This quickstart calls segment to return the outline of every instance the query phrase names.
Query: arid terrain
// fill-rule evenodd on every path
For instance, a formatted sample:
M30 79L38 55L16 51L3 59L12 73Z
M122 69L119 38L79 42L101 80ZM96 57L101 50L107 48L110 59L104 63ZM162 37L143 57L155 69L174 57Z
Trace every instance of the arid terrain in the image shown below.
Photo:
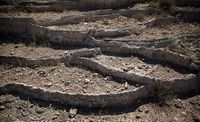
M88 0L73 1L69 0L30 0L7 1L3 0L0 4L0 122L23 122L36 121L49 122L53 121L58 122L145 122L200 122L200 11L198 0L196 5L192 4L185 5L177 3L167 8L161 8L155 3L142 3L126 1L109 0L104 3L97 1L92 2Z

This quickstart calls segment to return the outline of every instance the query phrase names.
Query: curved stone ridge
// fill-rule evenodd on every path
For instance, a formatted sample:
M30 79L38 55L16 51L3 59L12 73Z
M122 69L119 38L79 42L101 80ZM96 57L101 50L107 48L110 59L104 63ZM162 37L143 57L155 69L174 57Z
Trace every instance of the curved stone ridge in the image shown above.
M190 58L181 54L176 53L168 50L160 49L154 49L143 47L137 47L129 46L124 44L123 46L118 44L113 44L114 46L111 45L109 48L108 46L102 49L104 53L105 52L114 53L134 55L139 55L144 57L148 59L156 60L166 62L179 66L187 68L191 70L192 71L199 71L200 69L199 65Z
M20 83L9 83L11 84L1 85L0 88L0 94L15 93L19 93L17 94L28 96L35 99L38 99L51 102L57 102L76 106L93 107L113 107L120 106L129 105L139 99L148 97L153 90L153 86L149 86L147 85L139 87L132 91L127 91L119 93L97 94L76 94L68 93L57 91L49 91L42 88L40 88L33 86ZM199 89L199 80L198 82L199 77L193 77L183 80L174 80L170 82L166 82L162 83L165 87L170 89L177 93L182 92L187 92L192 90Z
M83 48L84 49L70 50L65 50L61 53L56 54L58 55L52 56L48 56L44 58L45 57L32 58L24 56L17 55L19 56L11 55L1 54L0 57L0 64L10 64L18 66L28 67L32 67L39 66L37 67L46 66L50 66L57 65L61 63L71 63L73 58L76 57L92 57L92 56L100 54L100 48L85 49ZM27 51L29 51L28 49Z
M177 93L182 93L194 90L198 90L200 87L200 80L199 82L200 76L198 75L192 75L184 79L176 79L169 81L162 81L162 86L163 84L165 88L170 89Z
M25 18L25 22L23 27L23 25L21 25L23 21L21 19L17 20L7 19L2 19L5 21L1 21L3 26L0 27L0 32L2 32L8 34L16 34L23 33L33 37L33 38L38 37L43 37L47 39L50 43L63 45L61 44L65 43L63 44L78 45L83 45L87 46L88 45L92 46L93 45L102 47L104 51L121 53L122 52L128 54L132 54L141 55L147 58L152 59L169 62L170 63L184 67L188 67L191 70L199 70L199 66L193 62L190 58L187 57L173 52L160 49L153 49L142 47L143 48L136 47L132 47L128 46L124 43L107 43L103 41L99 41L92 38L92 33L90 32L78 32L63 31L49 30L49 29L31 24L32 20L28 19L28 23ZM21 30L16 30L17 26L18 27L20 26ZM6 32L4 29L11 26ZM27 33L27 28L29 28L29 30ZM10 26L9 23L10 23L12 24ZM4 24L5 23L6 23L8 24ZM29 26L31 25L32 27Z
M157 82L162 82L164 81L162 80L147 76L139 75L134 73L130 73L117 70L103 65L96 61L85 58L86 57L92 57L96 55L100 54L100 48L95 48L97 49L84 49L69 53L70 54L65 56L67 57L63 57L56 59L57 58L36 59L29 59L21 57L16 57L12 56L12 57L1 56L1 64L3 63L7 63L16 65L25 66L47 66L56 65L60 63L64 63L75 64L79 66L82 66L87 67L93 70L96 70L101 73L104 74L110 75L117 78L124 79L125 79L132 83L147 84L154 84ZM171 79L163 82L174 82L175 81L180 82L185 80L186 79L189 81L197 77L198 76L194 76L192 77L190 76L188 77L184 79ZM123 51L123 53L127 53L125 52Z
M72 105L76 106L91 107L106 107L121 106L128 105L138 100L139 99L147 97L147 96L150 92L150 86L142 86L132 91L128 91L119 93L111 94L71 94L58 91L48 91L44 89L36 87L30 85L22 84L18 84L10 83L12 84L8 84L0 86L0 94L13 93L17 93L31 97L35 99L38 99L46 101L57 102Z
M99 63L86 58L74 58L72 63L78 65L86 67L97 71L103 74L111 75L111 76L122 79L125 79L133 83L146 84L152 84L157 81L153 78L145 76L141 76L133 73L127 73L116 70L112 68L107 67Z
M35 18L36 19L30 18L25 18L13 17L8 18L2 17L1 16L2 21L6 19L9 23L10 20L9 19L18 21L18 19L24 20L25 21L27 19L28 22L31 19L33 24L37 25L46 26L60 25L77 24L83 22L93 22L99 20L105 19L106 18L110 19L115 18L121 16L129 17L134 18L136 18L138 15L139 14L142 16L150 15L151 14L153 10L147 10L129 9L123 10L125 9L119 10L106 9L104 10L100 10L88 12L81 12L77 15L67 15L63 17L56 19L48 20L50 19L43 20L39 20Z
M183 42L187 42L189 40L196 39L200 38L200 34L196 33L197 34L190 34L182 35L177 37L173 37L169 38L168 36L168 38L166 37L158 39L152 39L144 40L140 40L124 39L114 39L116 38L112 39L113 38L109 39L111 38L107 39L102 39L105 41L109 41L109 42L113 41L118 42L124 42L131 46L138 46L151 47L162 48L167 46L171 44L172 43Z
M50 11L54 11L73 10L87 10L106 9L127 8L127 7L132 6L137 3L141 3L148 2L145 0L103 0L68 0L62 1L58 0L36 1L27 1L20 0L12 2L8 1L9 2L3 1L0 4L1 5L3 5L4 9L2 9L3 11L16 10L25 10L33 12L34 11L39 12ZM199 1L200 0L189 0L182 2L184 1L179 0L175 0L175 4L178 6L189 6L198 7L200 6ZM4 7L5 6L7 7Z
M128 17L132 16L137 17L138 14L142 13L142 17L148 15L153 11L133 9L128 9L126 10L107 10L81 13L79 16L67 16L56 20L40 21L30 18L0 18L0 32L4 36L10 35L21 38L35 40L46 41L51 44L58 46L82 46L81 49L71 51L65 50L62 55L56 56L39 57L34 58L17 55L9 55L5 54L0 56L0 64L11 64L24 67L32 67L39 66L37 67L56 65L61 63L68 64L72 64L79 67L85 67L91 70L95 70L105 75L111 76L123 81L127 81L130 85L133 84L142 85L141 87L133 88L135 90L129 90L129 88L124 91L122 91L115 93L110 92L102 93L102 90L96 94L92 92L94 94L83 93L78 91L78 93L67 93L64 88L65 92L57 91L50 91L46 86L46 89L39 85L40 86L27 85L28 83L24 80L16 80L17 83L8 83L5 79L5 84L0 86L0 94L5 94L9 93L12 94L16 93L45 101L58 102L75 106L94 107L112 107L128 105L133 103L139 99L149 97L153 91L156 84L159 83L165 87L177 93L182 92L187 92L193 90L199 89L200 85L199 79L200 63L187 56L170 51L163 47L169 42L180 39L184 42L185 37L169 38L165 38L157 40L149 40L137 43L131 43L131 39L128 43L125 39L122 41L108 38L113 38L132 35L133 33L137 35L137 31L141 31L147 28L150 28L167 19L171 23L175 22L181 18L186 21L190 20L188 14L199 15L199 9L196 11L183 12L182 10L177 10L173 13L169 13L174 16L181 12L180 18L174 17L158 18L148 22L138 24L139 30L136 28L124 28L96 30L67 30L54 28L52 25L77 24L83 22L92 22L105 17L110 18L114 18L121 15ZM172 65L178 66L187 70L188 74L183 73L184 77L171 77L166 79L151 75L148 71L143 74L136 70L128 71L126 66L124 69L114 66L109 66L110 61L102 62L94 59L98 56L104 54L102 55L113 54L124 54L127 56L134 56L161 62ZM90 5L91 0L82 0L86 2ZM199 34L195 34L193 38L199 38ZM191 21L199 22L198 17ZM62 87L66 87L64 82L61 83ZM82 48L83 47L94 47L89 49ZM64 72L75 71L73 70L65 70ZM38 73L46 73L44 72L40 71ZM18 82L25 82L26 84L20 83ZM50 87L53 89L57 87ZM188 38L190 38L189 34ZM153 71L153 69L149 68Z
M59 58L50 58L34 59L29 59L21 57L9 56L0 56L0 64L11 64L15 66L31 67L35 67L48 66L53 66L58 64L61 63L67 62L67 58L63 57Z
M81 45L79 42L84 40L89 36L97 38L113 37L128 36L132 34L133 33L137 33L145 29L147 27L145 26L139 26L134 28L122 29L99 30L81 31L68 31L56 30L48 28L49 27L39 26L40 25L45 25L45 26L49 25L68 24L73 24L70 22L74 22L78 23L83 21L87 21L91 20L93 21L97 20L92 18L103 18L105 17L101 17L108 13L108 17L110 13L112 17L113 16L111 12L109 11L105 11L102 15L98 12L90 13L82 15L76 16L69 16L61 18L57 20L40 22L31 18L2 18L0 19L0 23L2 26L0 28L0 32L4 35L13 35L18 36L22 34L23 34L23 37L26 37L34 39L39 38L43 38L48 40L52 43L61 43L74 45L78 44ZM128 13L138 13L136 12L140 10L131 10L127 11L120 11L120 14L115 12L116 16L122 15L129 16L125 14ZM166 42L162 42L158 43L155 43L159 45L160 43L162 44ZM87 43L82 42L82 45L86 45ZM156 22L147 22L151 24ZM164 21L164 19L162 19L158 21ZM174 18L172 17L168 17L169 19ZM99 17L93 17L95 16L93 15L97 16ZM145 14L145 12L142 13ZM146 24L141 24L144 25ZM149 45L148 43L147 46Z
M72 10L88 10L105 9L109 9L107 8L113 9L126 7L130 6L134 3L140 3L145 1L143 0L106 0L108 1L102 0L68 0L62 1L58 0L40 1L23 1L19 0L21 1L9 2L3 2L0 4L4 5L8 5L15 8L14 10L22 10L37 11L55 11Z
M168 80L163 80L156 78L150 77L145 75L141 75L134 73L130 73L117 70L113 68L107 67L100 63L96 61L91 60L86 58L74 58L73 61L73 63L89 68L93 70L95 70L103 74L111 75L112 76L121 79L125 79L131 83L148 84L154 84L158 82L165 82L170 84L171 83L177 82L186 81L188 83L193 81L198 83L198 79L199 77L193 74L190 75L185 78L172 78ZM172 85L171 87L173 87Z
M85 43L84 41L88 36L90 36L97 38L114 37L127 36L132 34L130 33L132 33L143 30L145 28L140 29L136 28L124 29L113 29L101 30L77 31L73 31L57 30L42 26L37 25L33 24L36 23L34 19L28 18L17 18L13 19L9 18L2 18L0 20L0 24L2 25L0 28L0 32L4 35L11 35L20 37L20 35L24 34L21 37L22 37L34 39L40 38L48 40L48 42L58 44L82 45L88 45L86 41ZM18 29L19 27L20 29L20 30Z

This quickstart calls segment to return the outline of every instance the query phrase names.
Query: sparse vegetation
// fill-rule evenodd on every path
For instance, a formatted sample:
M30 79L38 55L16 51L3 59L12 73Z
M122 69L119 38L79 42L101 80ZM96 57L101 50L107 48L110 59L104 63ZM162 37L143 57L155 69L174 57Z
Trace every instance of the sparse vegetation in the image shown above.
M175 96L173 93L173 91L167 88L166 89L166 85L165 87L161 82L158 82L153 85L153 90L150 96L155 100L161 102L161 103L165 103L165 102L174 98Z

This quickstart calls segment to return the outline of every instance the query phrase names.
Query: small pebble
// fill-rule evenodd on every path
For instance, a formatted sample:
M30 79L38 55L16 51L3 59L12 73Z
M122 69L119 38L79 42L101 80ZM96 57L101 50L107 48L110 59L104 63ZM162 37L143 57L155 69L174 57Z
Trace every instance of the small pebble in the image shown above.
M98 73L95 73L92 75L97 76L98 76Z
M65 51L64 54L68 54L68 51Z
M124 86L126 90L127 88L128 90L128 83L126 81Z
M143 111L140 107L138 110L139 112L143 112Z
M48 83L48 84L43 85L46 87L50 87L54 84L51 83Z
M149 110L145 110L145 113L149 113Z
M90 83L90 80L89 79L85 79L85 82L83 83L88 84Z
M184 111L180 113L184 114L182 115L184 115L188 114Z
M178 121L178 118L176 117L173 119L176 121Z
M5 108L5 106L1 105L0 107L0 111L3 111Z
M69 116L70 118L74 118L76 115L78 111L78 109L71 108L69 111Z

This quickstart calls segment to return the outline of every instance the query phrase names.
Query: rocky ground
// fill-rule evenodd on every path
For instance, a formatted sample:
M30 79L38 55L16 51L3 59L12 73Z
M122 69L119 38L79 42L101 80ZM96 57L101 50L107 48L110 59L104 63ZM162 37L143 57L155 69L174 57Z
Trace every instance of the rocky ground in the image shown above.
M157 121L162 122L171 122L169 121L178 122L200 122L200 96L198 95L191 96L187 98L176 98L170 101L163 105L158 103L150 102L144 103L140 101L133 106L122 110L100 110L102 109L94 110L90 110L82 108L71 108L65 105L61 106L50 103L47 103L42 101L38 101L21 98L15 96L9 95L0 95L0 118L2 122L19 121L56 121L54 122L61 121L70 121L75 122L73 121L96 122L96 121L103 122L115 121L119 122L123 121L130 122L153 122Z
M182 82L189 82L194 83L196 79L199 80L200 52L200 28L199 19L188 19L188 11L199 16L199 8L183 8L173 6L172 10L163 12L164 11L147 4L139 4L126 9L114 10L110 9L91 11L66 10L62 12L47 12L29 13L22 11L16 11L0 12L0 22L4 22L4 18L11 18L11 22L17 18L25 19L30 17L34 22L29 24L39 30L31 34L35 29L29 28L18 35L14 37L14 43L13 40L12 29L2 30L0 26L0 32L9 33L6 38L0 36L0 122L37 121L57 121L104 122L114 121L137 122L200 122L200 100L199 89L177 94L170 91L163 91L162 86L156 86L157 81L169 82L172 83L178 81L176 85ZM151 85L157 88L156 95L149 92L149 96L142 99L137 99L127 106L119 102L127 102L127 97L132 97L143 94L144 92L139 93L138 90ZM108 99L112 103L119 103L120 105L112 107L100 107L91 108L91 105L100 105L98 104L91 104L94 100L109 103ZM36 38L31 39L34 33L49 37L44 40ZM72 98L76 95L77 101L72 105L59 100L65 100L70 103L68 99ZM184 10L185 14L182 19L180 14L173 15L175 10ZM24 84L24 87L13 90L10 85L21 86L15 84ZM147 52L148 50L166 52L161 55L156 55L155 53ZM17 36L22 37L31 29L30 35L23 40ZM117 99L116 95L125 96L122 100ZM195 87L189 84L184 89ZM45 45L40 45L39 41L45 41ZM79 107L80 100L89 103L82 103ZM168 54L169 59L162 60ZM173 56L178 57L176 62ZM67 98L58 98L63 95ZM147 53L139 53L143 51L144 49ZM34 89L36 93L29 92ZM140 79L145 81L134 81ZM39 64L45 65L34 65L34 63ZM58 97L54 95L58 92ZM12 22L11 26L16 24ZM15 29L17 33L17 25ZM86 97L90 97L89 101ZM111 48L113 50L107 51ZM116 99L120 101L113 101ZM87 106L80 107L82 105Z
M59 65L61 66L57 66L38 68L34 69L28 68L20 68L22 67L15 68L3 66L1 66L1 72L0 76L1 80L1 84L12 83L12 82L17 83L26 83L27 85L31 85L53 91L59 90L60 91L68 93L80 93L91 94L112 93L119 92L128 90L132 89L132 90L136 88L133 86L127 86L125 87L123 83L118 83L112 80L112 77L108 76L103 76L97 73L86 70L81 68L75 67L67 67L63 65Z
M102 55L98 56L91 60L94 60L101 63L103 65L104 65L108 67L112 67L116 69L130 73L133 72L136 74L141 74L146 76L150 76L156 78L166 80L166 79L175 78L184 78L189 75L191 75L192 74L187 74L186 71L181 72L171 68L166 65L164 66L160 64L156 64L145 62L144 59L140 59L136 57L121 57L109 55Z

